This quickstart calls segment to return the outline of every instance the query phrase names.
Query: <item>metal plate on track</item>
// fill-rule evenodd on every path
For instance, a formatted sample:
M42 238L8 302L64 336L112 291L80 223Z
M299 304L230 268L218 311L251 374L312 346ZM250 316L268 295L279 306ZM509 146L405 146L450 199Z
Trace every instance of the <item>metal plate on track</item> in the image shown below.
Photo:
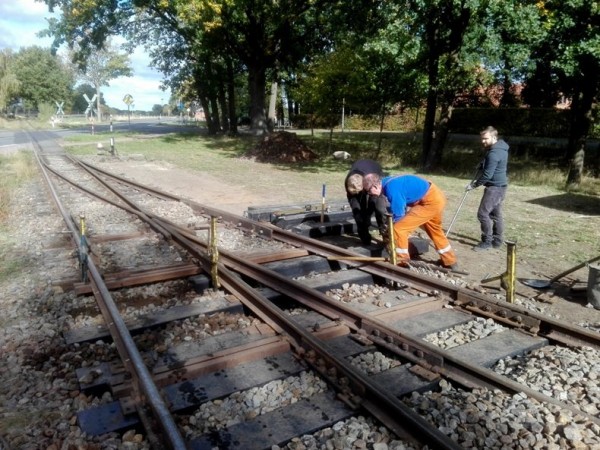
M505 357L520 355L544 346L548 345L548 341L544 338L527 335L516 330L509 329L503 332L494 334L478 340L447 350L453 355L468 362L486 367L491 367L499 360Z
M397 397L402 397L414 391L419 392L424 392L435 389L437 386L439 379L433 380L428 380L418 376L410 371L410 364L405 364L374 375L371 378L384 389L393 393Z
M405 319L399 320L392 323L391 326L405 334L418 337L422 337L428 334L436 332L473 320L473 316L454 310L444 309L423 314L414 315Z
M138 416L133 414L125 416L122 411L120 402L116 401L107 404L77 412L77 420L80 427L84 433L95 436L111 432L123 431L136 426L140 423Z
M241 364L235 367L221 370L187 381L165 387L163 391L171 407L171 411L179 411L192 407L196 407L202 403L227 396L239 391L248 389L257 386L261 386L271 381L297 374L306 369L289 353L283 354L259 360Z
M241 449L246 450L271 449L273 445L282 444L297 436L312 434L320 429L331 426L341 420L349 418L353 413L346 405L335 399L331 393L322 393L307 399L303 399L292 405L264 414L251 421L237 424L230 427L195 439L188 445L190 450L227 449Z

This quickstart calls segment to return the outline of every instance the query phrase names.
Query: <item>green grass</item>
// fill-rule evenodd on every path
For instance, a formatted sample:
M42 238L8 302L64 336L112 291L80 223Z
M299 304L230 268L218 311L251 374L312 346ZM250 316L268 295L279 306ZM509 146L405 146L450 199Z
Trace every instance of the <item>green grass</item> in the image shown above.
M151 138L127 132L72 136L68 138L69 149L75 155L89 155L97 152L97 145L100 141L106 149L110 148L110 137L115 137L115 147L119 155L142 154L147 160L163 160L180 167L208 171L218 176L225 176L234 169L235 161L256 145L260 138L248 136L233 137L200 135L197 127L189 127L190 131ZM334 151L346 151L352 155L350 159L369 158L378 160L388 173L409 172L419 172L421 149L420 135L412 133L385 133L355 132L336 132L332 135L325 131L312 132L307 130L295 132L320 158L315 162L298 164L272 163L279 169L298 174L305 173L334 174L347 171L347 161L336 160L330 156ZM564 190L568 167L559 167L557 162L537 161L513 157L509 162L510 183L525 186L546 186ZM478 143L466 144L448 143L441 167L433 175L447 176L470 180L473 176L475 168L483 155ZM600 180L584 174L581 185L572 192L588 195L598 195L600 191ZM231 166L222 167L229 160Z
M20 258L15 257L13 251L14 247L14 243L10 237L10 232L8 223L10 207L16 190L35 176L36 170L31 153L25 152L19 152L12 155L6 156L0 156L0 281L4 280L21 270L26 263Z

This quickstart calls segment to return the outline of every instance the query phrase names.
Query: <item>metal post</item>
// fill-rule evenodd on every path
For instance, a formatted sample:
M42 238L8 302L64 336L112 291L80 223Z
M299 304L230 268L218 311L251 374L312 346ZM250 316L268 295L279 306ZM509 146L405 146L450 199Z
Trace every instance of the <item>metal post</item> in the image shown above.
M218 252L217 237L216 231L217 223L217 218L211 215L210 238L210 249L211 271L211 275L213 286L216 289L220 288L220 283L218 275L218 260L219 256Z
M82 213L80 216L80 243L79 252L80 260L81 278L82 282L88 282L87 273L88 268L87 263L87 256L88 258L86 241L85 237L86 231L85 215Z
M113 157L115 154L115 150L114 139L112 136L110 139L110 152Z
M110 124L110 131L112 134L113 130L113 124L111 119Z
M507 263L506 292L506 300L510 303L514 303L515 297L516 264L516 242L506 241L507 247Z
M393 223L393 215L387 215L388 223L388 232L389 238L388 240L389 244L388 252L390 257L390 261L393 265L397 265L397 258L395 246L394 232Z
M323 223L324 221L325 208L326 190L326 184L323 184L322 187L322 200L321 211L320 222Z

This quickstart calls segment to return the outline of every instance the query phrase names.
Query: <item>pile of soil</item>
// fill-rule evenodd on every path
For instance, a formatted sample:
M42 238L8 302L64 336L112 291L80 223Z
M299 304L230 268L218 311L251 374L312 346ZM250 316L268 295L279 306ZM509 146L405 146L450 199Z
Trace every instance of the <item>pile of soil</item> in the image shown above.
M259 144L248 152L247 156L253 158L258 162L277 163L286 163L309 162L318 159L318 155L315 153L293 133L283 131L281 132L276 132L266 135Z

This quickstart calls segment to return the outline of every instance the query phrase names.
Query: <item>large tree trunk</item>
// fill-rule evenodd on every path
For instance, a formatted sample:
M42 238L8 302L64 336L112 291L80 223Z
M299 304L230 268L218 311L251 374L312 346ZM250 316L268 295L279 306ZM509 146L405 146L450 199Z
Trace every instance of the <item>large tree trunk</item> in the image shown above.
M229 133L229 116L228 111L227 100L225 90L224 81L219 84L219 95L218 99L220 107L222 129L224 133Z
M210 100L214 128L216 131L218 133L222 131L222 127L221 126L219 113L218 100L216 94L215 95L211 95Z
M431 159L430 154L432 150L432 145L434 138L434 129L437 106L437 71L435 75L429 74L430 84L427 98L426 111L424 120L423 131L421 165L423 170L429 171L428 163ZM431 85L433 79L435 84Z
M271 84L271 89L269 101L268 118L268 129L271 133L274 128L277 121L276 112L277 99L278 85L276 81Z
M199 100L204 112L206 124L207 124L208 133L211 135L217 134L217 130L214 123L213 119L213 115L210 108L210 103L207 97L198 93Z
M248 77L250 100L250 109L251 129L258 135L267 133L267 123L265 115L265 98L266 72L264 67L260 64L248 65Z
M578 186L581 182L583 175L585 155L585 151L587 139L593 119L592 111L595 89L598 83L598 68L590 60L588 65L582 62L582 74L581 81L576 84L576 91L573 96L567 154L569 160L570 166L566 184L567 189Z
M227 95L228 103L229 125L229 135L236 135L238 130L237 129L236 101L235 92L235 80L233 68L231 61L228 58L227 65Z
M97 120L98 122L102 122L101 102L100 101L101 96L100 93L100 86L97 86L96 89L96 93L97 113Z
M425 167L429 170L433 170L438 167L441 163L443 155L443 152L449 131L449 125L452 114L453 108L449 102L444 102L441 106L440 120L437 124L435 132L435 137L432 143L431 150L428 155L428 159Z

